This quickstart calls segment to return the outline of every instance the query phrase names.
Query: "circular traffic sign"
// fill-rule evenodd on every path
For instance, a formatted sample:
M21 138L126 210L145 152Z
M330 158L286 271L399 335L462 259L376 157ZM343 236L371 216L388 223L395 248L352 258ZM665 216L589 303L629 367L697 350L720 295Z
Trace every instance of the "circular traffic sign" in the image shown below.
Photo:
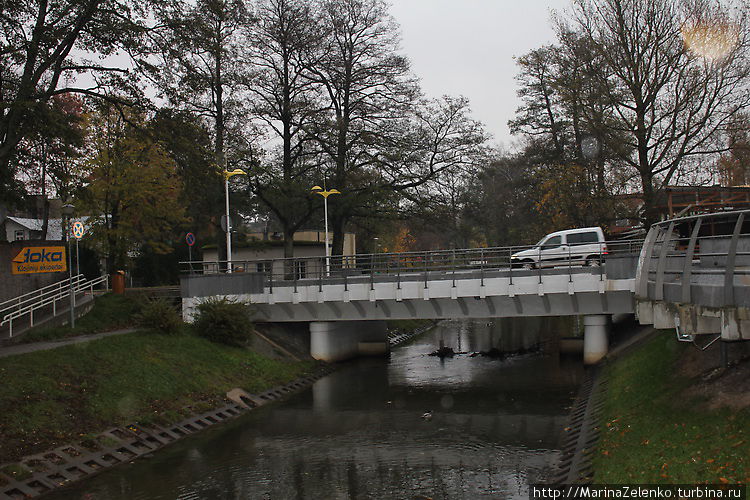
M188 232L185 237L187 245L189 246L193 246L195 244L196 238L195 240L195 236L192 232Z
M82 222L78 221L77 221L72 224L71 233L73 237L77 239L81 239L83 236L85 232L84 226Z

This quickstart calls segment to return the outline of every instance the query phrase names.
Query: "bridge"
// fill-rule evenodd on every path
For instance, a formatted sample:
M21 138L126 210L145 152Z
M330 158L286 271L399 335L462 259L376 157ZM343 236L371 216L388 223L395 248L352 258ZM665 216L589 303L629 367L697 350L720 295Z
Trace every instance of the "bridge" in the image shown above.
M251 304L256 322L310 322L312 356L333 362L364 353L384 352L386 348L385 320L406 319L489 318L533 316L584 316L584 362L595 363L608 352L608 322L612 315L637 312L640 321L661 328L677 328L686 341L692 335L713 333L725 340L750 339L750 313L744 305L750 283L750 230L750 221L744 222L747 210L669 221L654 225L644 241L612 241L602 245L597 261L604 264L591 266L575 265L570 246L546 250L548 267L516 268L511 261L512 254L529 247L503 247L326 257L312 257L258 261L232 261L233 273L225 273L227 262L186 262L181 284L184 320L191 321L197 304L209 297L225 297Z

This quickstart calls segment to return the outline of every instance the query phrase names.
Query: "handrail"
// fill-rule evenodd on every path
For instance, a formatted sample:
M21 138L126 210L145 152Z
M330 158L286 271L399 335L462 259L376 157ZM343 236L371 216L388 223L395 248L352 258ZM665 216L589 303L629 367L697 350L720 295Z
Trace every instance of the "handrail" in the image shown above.
M410 275L418 276L420 280L427 281L436 273L449 272L449 279L456 279L461 273L476 271L482 281L487 277L487 273L501 269L520 268L525 264L529 267L566 267L572 276L574 266L598 265L614 255L639 253L642 240L620 240L599 243L567 245L552 249L538 249L545 257L539 265L522 262L516 253L537 246L499 247L392 253L360 254L345 256L331 256L329 270L324 256L242 260L232 260L233 273L257 270L263 274L266 287L270 289L287 280L292 286L298 286L300 280L313 279L320 289L323 282L334 280L346 287L353 276L368 277L372 282L374 275L394 277L399 287L403 278ZM190 275L223 273L226 269L228 261L182 261L183 272ZM512 272L518 276L524 271ZM602 281L605 275L600 271ZM590 246L597 246L595 251Z
M37 299L52 290L57 289L65 288L70 286L70 281L73 280L74 284L85 279L85 278L81 273L72 277L69 277L57 282L38 289L15 297L0 303L0 315L10 309L12 309L17 306Z
M737 276L750 274L750 230L748 226L750 209L699 215L662 221L652 225L640 256L636 282L636 298L660 301L664 300L682 303L697 303L711 307L736 306L738 301L750 307L746 294L735 294L735 287L743 285L744 281L737 281ZM692 290L696 286L720 287L711 293L704 292L697 297Z
M54 290L47 290L41 295L37 296L35 302L28 299L23 300L24 305L20 307L15 306L10 308L6 307L4 311L0 311L0 326L7 324L9 325L9 337L13 337L13 321L28 315L30 319L30 326L34 327L34 311L50 305L53 307L53 316L57 316L57 302L69 297L72 289L74 294L88 289L93 293L94 287L105 283L108 288L109 275L105 274L91 280L86 280L83 275L78 275L60 283L67 283L67 286L61 286ZM15 309L7 313L8 309Z

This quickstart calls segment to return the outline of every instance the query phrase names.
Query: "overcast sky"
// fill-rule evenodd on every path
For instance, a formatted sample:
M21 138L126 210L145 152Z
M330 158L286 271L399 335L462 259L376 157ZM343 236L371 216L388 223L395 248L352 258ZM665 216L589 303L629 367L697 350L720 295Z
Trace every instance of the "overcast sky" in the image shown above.
M552 10L562 11L570 5L570 0L390 0L392 14L401 27L403 50L411 60L413 71L421 78L424 91L432 98L445 94L464 95L470 99L474 116L485 124L497 142L507 147L513 144L507 125L519 104L514 77L517 71L513 57L522 55L530 50L554 41L554 34L550 24L550 14Z

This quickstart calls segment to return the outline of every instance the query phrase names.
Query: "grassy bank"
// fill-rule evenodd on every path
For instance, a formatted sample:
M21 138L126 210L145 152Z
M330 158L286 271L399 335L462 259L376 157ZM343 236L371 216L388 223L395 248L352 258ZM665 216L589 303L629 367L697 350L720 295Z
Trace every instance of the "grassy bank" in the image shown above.
M271 360L245 349L219 345L189 334L167 336L146 332L136 332L75 345L0 359L0 444L0 463L16 460L23 455L40 452L116 425L160 423L172 423L187 415L217 406L228 389L239 386L253 393L291 380L316 366L313 362L291 362ZM192 412L182 410L187 405L192 406Z
M27 343L62 339L77 336L110 331L133 326L135 322L134 318L141 308L140 300L137 296L129 295L118 295L109 293L96 298L92 310L82 317L77 319L75 329L68 326L44 327L33 328L18 339L19 343Z
M606 367L605 374L609 380L602 421L602 438L594 461L595 483L725 483L750 482L750 408L732 410L707 404L706 397L696 396L693 388L702 383L699 377L687 375L684 369L688 352L692 347L675 341L673 334L660 333L633 352Z

